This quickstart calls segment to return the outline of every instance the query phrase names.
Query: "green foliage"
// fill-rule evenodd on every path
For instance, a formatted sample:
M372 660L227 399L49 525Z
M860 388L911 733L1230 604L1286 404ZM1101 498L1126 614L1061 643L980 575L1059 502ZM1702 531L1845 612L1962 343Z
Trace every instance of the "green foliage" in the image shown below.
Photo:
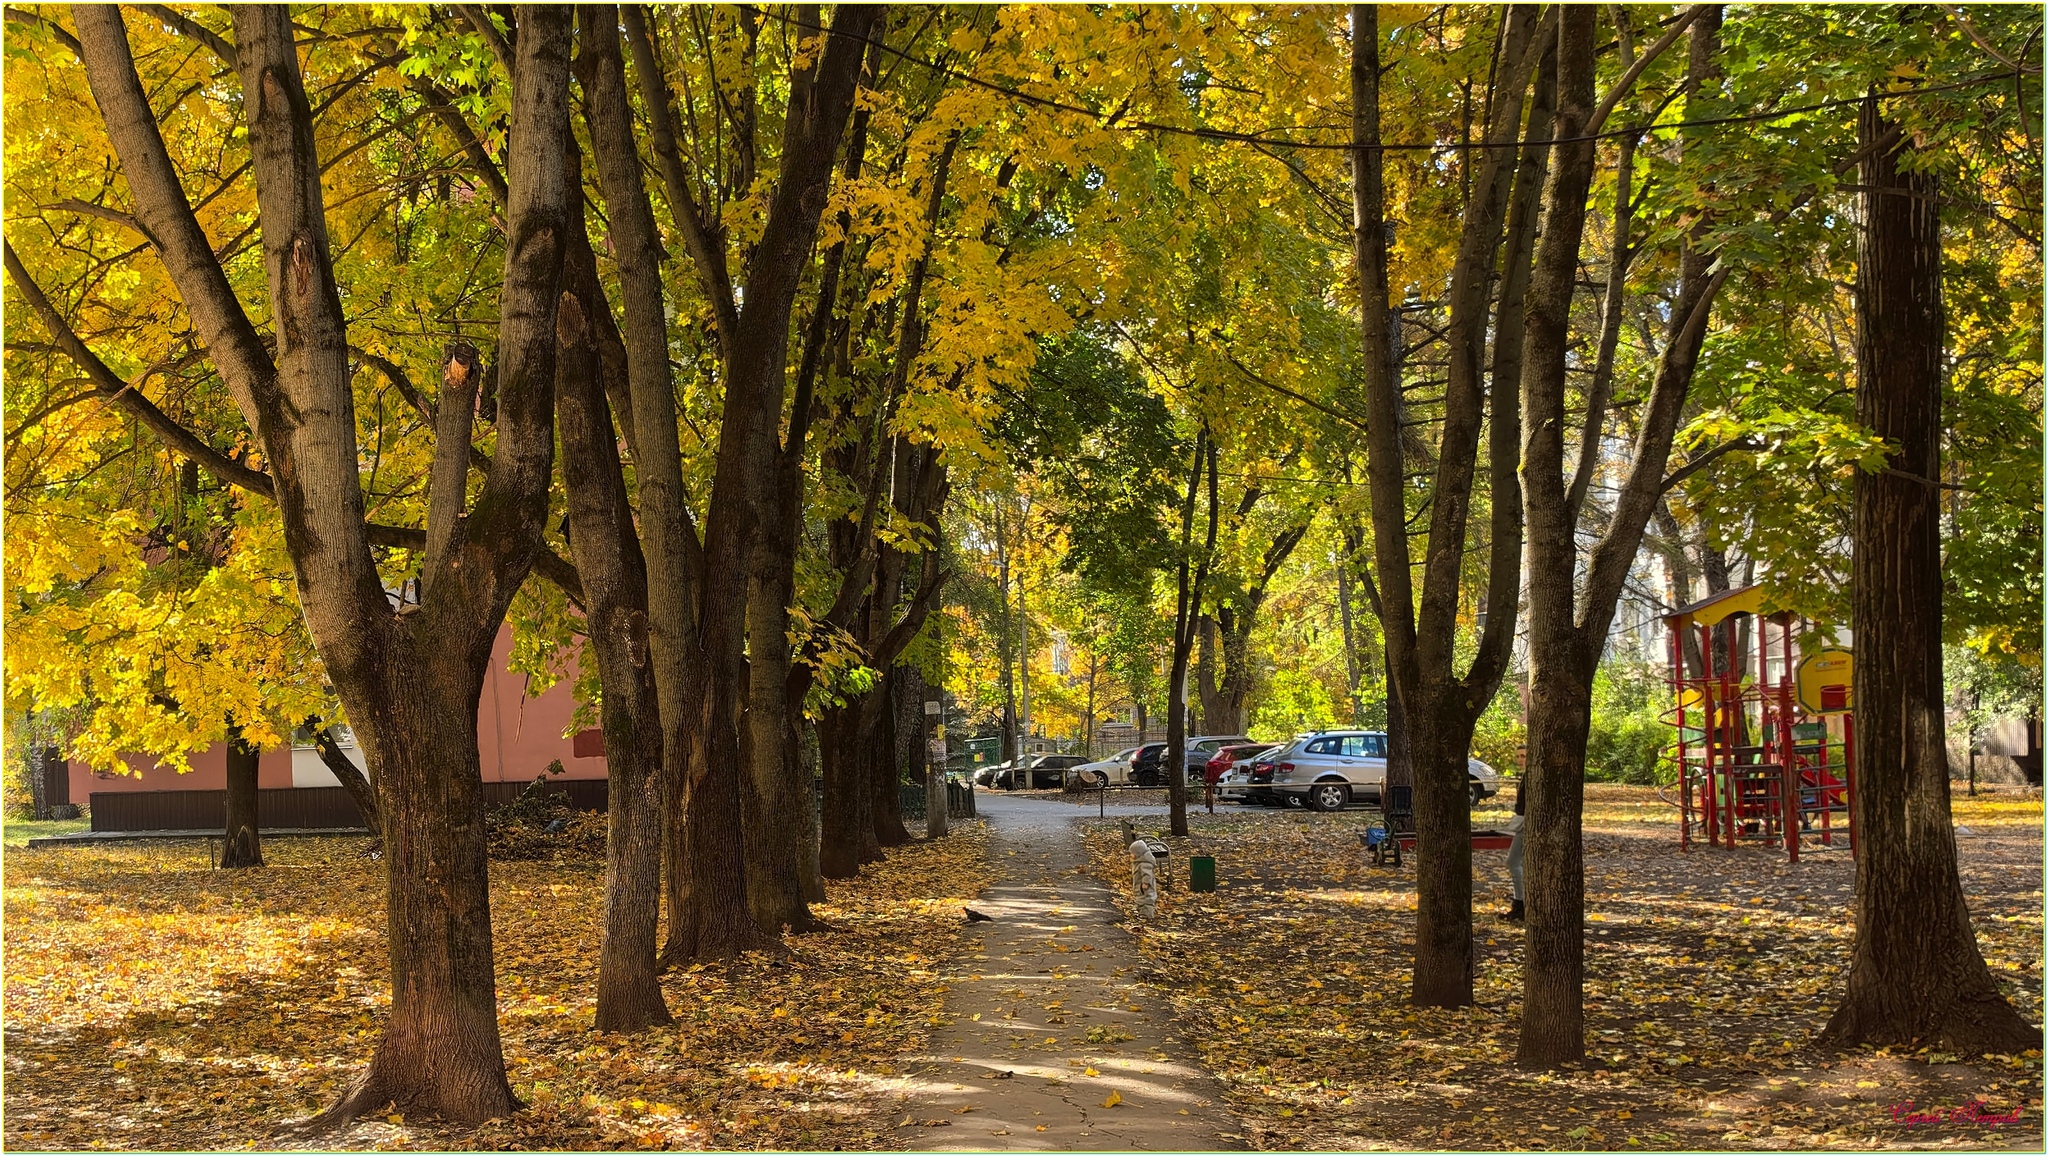
M1590 731L1587 744L1585 772L1587 780L1648 785L1675 781L1675 766L1662 752L1676 737L1662 716L1669 690L1663 670L1648 663L1617 660L1603 663L1595 675Z
M1149 590L1153 574L1171 564L1173 548L1171 513L1176 501L1177 475L1185 471L1185 452L1164 401L1149 390L1146 381L1102 333L1083 330L1042 343L1027 386L1013 393L996 429L1016 450L1023 470L1045 477L1059 500L1054 517L1069 538L1064 565L1098 589L1126 594Z
M1310 671L1298 668L1284 668L1276 671L1264 684L1264 693L1251 713L1248 734L1259 741L1283 741L1303 731L1329 728L1347 723L1350 713L1348 705L1333 700L1327 683Z
M1944 647L1944 672L1951 708L1960 715L1962 735L1951 732L1952 739L1964 739L1974 744L1985 729L2001 718L2029 717L2040 710L2043 694L2042 669L2038 662L2029 662L2001 652L1983 653L1972 647L1952 644Z
M1505 682L1500 692L1477 721L1471 745L1471 755L1505 775L1519 774L1527 734L1520 719L1519 696L1512 682Z

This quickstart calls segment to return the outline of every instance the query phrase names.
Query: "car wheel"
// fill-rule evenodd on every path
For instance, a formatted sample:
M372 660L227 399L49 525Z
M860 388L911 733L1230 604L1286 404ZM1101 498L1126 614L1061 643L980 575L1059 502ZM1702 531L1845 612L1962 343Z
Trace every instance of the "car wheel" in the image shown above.
M1160 784L1156 771L1146 770L1137 773L1137 784L1141 787L1154 787Z
M1108 778L1105 772L1096 771L1090 773L1090 784L1097 789L1106 788L1108 784Z
M1475 779L1470 781L1469 788L1472 807L1477 808L1487 795L1481 783Z
M1339 782L1316 783L1308 792L1308 806L1312 809L1321 812L1330 812L1343 810L1349 803L1351 794L1349 785Z

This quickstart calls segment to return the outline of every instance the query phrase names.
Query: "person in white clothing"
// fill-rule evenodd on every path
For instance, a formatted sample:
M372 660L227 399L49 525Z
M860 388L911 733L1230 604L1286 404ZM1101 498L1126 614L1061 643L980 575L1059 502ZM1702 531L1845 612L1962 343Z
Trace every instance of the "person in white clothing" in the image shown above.
M1523 829L1525 818L1525 805L1522 780L1518 776L1513 816L1507 825L1512 837L1507 857L1507 866L1511 877L1513 892L1511 909L1504 916L1505 920L1519 922L1525 918L1523 866Z

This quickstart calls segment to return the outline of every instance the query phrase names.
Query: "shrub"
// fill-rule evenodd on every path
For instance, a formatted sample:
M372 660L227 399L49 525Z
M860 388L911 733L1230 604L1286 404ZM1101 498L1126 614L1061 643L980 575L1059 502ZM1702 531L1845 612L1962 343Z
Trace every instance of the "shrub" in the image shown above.
M1676 739L1672 728L1664 721L1663 712L1669 691L1662 669L1642 662L1608 662L1597 670L1593 688L1591 720L1586 753L1586 778L1590 781L1653 785L1675 781L1675 766L1664 752Z

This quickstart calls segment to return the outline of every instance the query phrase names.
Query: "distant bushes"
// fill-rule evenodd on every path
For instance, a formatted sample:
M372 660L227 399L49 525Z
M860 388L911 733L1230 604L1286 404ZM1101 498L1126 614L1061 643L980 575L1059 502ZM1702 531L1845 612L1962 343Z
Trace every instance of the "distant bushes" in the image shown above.
M1670 691L1665 671L1648 663L1610 661L1601 665L1595 676L1585 769L1587 781L1650 785L1674 782L1675 766L1663 751L1675 741L1675 731L1662 717Z

